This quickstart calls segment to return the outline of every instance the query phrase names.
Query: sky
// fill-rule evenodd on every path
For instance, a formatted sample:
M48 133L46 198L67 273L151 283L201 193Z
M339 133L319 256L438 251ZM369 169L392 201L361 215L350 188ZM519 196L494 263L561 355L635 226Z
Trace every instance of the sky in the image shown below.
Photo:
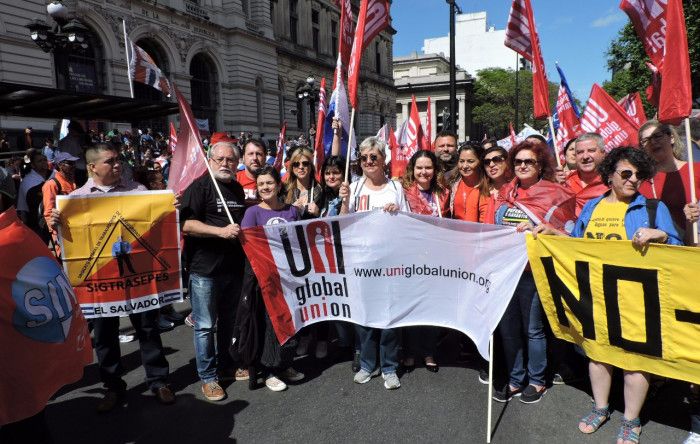
M627 16L620 10L618 0L531 0L544 58L548 80L558 83L559 77L556 71L555 62L559 63L575 96L583 103L587 100L593 83L601 83L611 78L607 67L605 54L610 44L627 20ZM392 23L397 32L394 38L394 57L408 55L413 51L422 52L424 38L445 36L449 35L449 7L445 0L394 0L391 7ZM509 15L511 0L456 0L464 13L486 11L488 24L504 30Z

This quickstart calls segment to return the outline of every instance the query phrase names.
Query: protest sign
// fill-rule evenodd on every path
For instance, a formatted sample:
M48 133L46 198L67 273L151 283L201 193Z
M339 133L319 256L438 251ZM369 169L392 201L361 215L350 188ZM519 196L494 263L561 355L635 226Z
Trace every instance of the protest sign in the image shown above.
M99 317L122 316L152 309L182 300L180 265L180 242L178 214L173 205L174 198L172 191L150 191L146 192L110 193L96 195L58 196L57 207L61 211L62 221L59 232L65 272L73 286L84 315L89 318Z
M391 328L415 325L431 325L458 329L473 339L483 357L487 357L489 340L508 304L526 263L523 235L512 228L400 213L396 215L375 211L317 220L244 229L243 246L258 279L267 308L278 338L282 344L303 327L321 321L340 320L377 328Z
M579 239L551 236L538 236L537 241L528 235L527 244L530 262L542 303L553 331L557 337L580 345L591 359L629 370L639 370L666 377L700 383L700 349L697 339L700 329L700 301L696 296L696 270L700 269L700 249L653 244L643 251L635 249L629 241L614 241Z
M84 367L92 362L92 349L86 321L80 311L73 291L58 263L38 236L20 222L15 211L11 209L0 214L0 278L0 382L0 426L33 416L43 409L52 395L64 385L75 382L82 377ZM32 436L26 436L26 442L32 442Z

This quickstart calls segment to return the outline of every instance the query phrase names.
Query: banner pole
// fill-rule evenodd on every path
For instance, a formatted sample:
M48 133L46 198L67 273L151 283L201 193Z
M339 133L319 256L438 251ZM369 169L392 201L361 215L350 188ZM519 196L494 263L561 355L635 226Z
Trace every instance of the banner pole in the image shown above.
M346 151L346 158L345 177L345 181L350 184L349 168L350 170L350 161L351 155L350 150L352 145L353 133L355 114L355 108L352 108L351 113L350 127L348 130L349 135L347 148Z
M131 75L131 66L129 54L129 42L124 18L122 21L124 38L125 52L127 67L128 80L130 92L130 96L133 100L134 96L133 83Z
M492 413L492 406L493 398L492 400L493 378L493 358L494 354L493 345L493 333L490 338L489 345L489 368L488 373L489 377L488 386L488 393L487 416L487 438L486 440L487 444L490 444L491 440Z
M691 133L690 128L690 117L686 117L684 123L686 138L686 144L688 163L690 194L691 203L696 203L697 199L695 185L694 168L694 164ZM698 244L698 222L694 222L692 225L692 238L694 246Z
M553 119L550 115L548 118L549 126L554 148L554 155L558 169L559 168L563 167L562 166L561 160L557 151L557 142L556 135L554 131Z

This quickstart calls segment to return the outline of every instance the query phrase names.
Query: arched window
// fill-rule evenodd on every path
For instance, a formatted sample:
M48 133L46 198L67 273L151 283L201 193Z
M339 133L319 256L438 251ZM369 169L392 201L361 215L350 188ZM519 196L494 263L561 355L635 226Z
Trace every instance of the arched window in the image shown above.
M214 132L216 128L216 120L218 104L217 98L218 90L218 75L215 65L206 54L200 53L194 56L190 64L192 106L193 113L197 119L207 119L210 132Z
M263 125L263 82L262 78L258 77L255 81L256 98L257 112L257 121L259 129L262 131Z
M57 88L72 91L91 93L101 93L105 92L104 70L104 55L102 43L95 33L89 28L85 35L88 46L84 51L67 50L54 49L54 57Z

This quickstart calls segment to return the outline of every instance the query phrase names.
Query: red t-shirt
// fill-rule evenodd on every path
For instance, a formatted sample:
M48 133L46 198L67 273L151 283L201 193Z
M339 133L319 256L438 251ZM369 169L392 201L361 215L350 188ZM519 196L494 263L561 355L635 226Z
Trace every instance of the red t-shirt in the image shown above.
M576 194L576 208L575 213L578 217L584 205L590 200L600 196L609 190L609 187L603 183L599 175L595 175L595 180L584 186L579 176L578 171L575 171L568 176L564 184L564 186L572 191Z
M690 201L689 170L687 163L677 171L667 173L665 172L658 172L651 181L644 181L640 187L640 193L647 198L652 198L661 200L668 208L675 224L683 230L686 226L686 220L683 211L684 206ZM694 162L694 169L696 197L700 197L700 163Z
M473 222L486 222L489 205L489 197L480 196L479 189L465 184L463 180L460 180L454 193L453 212L453 218Z
M247 174L247 170L244 169L238 172L236 178L237 182L243 187L245 195L245 206L248 207L259 204L258 200L256 184L256 178L249 178Z

